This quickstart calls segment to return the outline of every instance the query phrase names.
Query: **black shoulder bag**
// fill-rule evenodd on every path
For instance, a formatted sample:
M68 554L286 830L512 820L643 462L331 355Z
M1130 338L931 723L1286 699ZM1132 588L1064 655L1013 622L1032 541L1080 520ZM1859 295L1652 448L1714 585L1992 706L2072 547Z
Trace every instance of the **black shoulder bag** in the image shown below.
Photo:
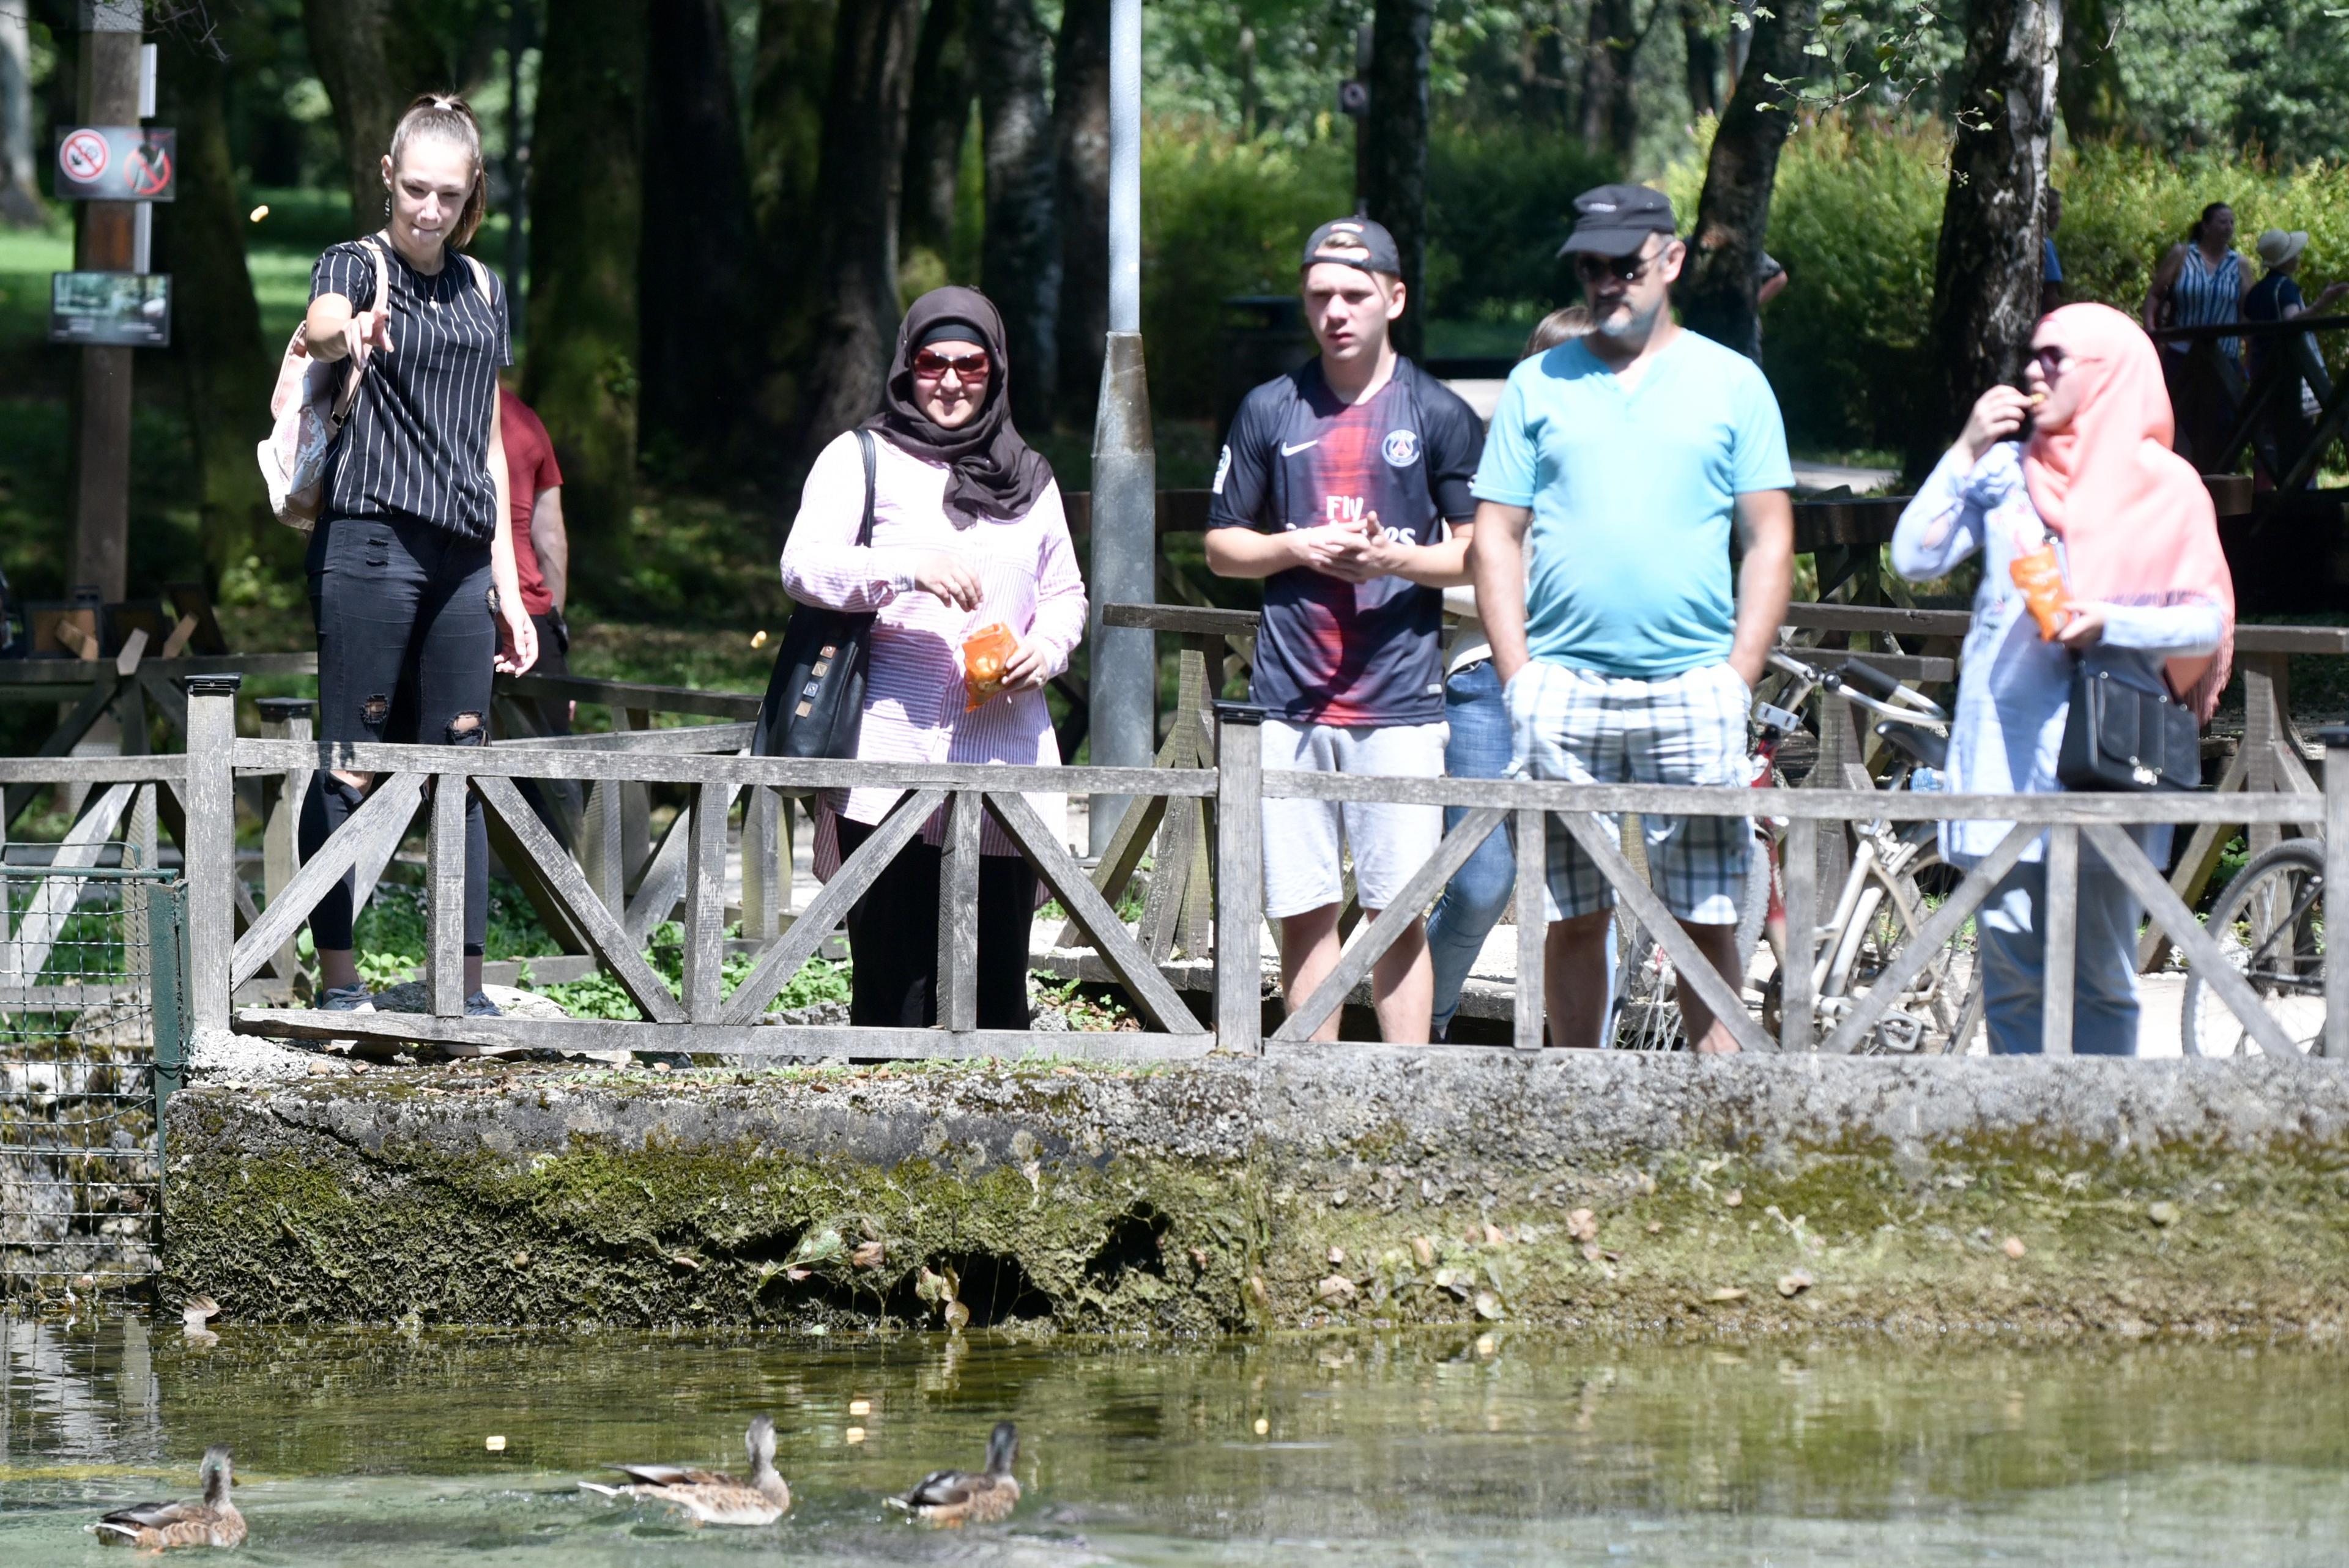
M790 758L853 759L856 755L869 663L873 612L844 612L801 603L795 606L786 625L759 718L752 749L754 755ZM875 519L875 438L870 430L858 429L865 482L864 505L857 546L869 546Z
M2067 790L2145 792L2197 789L2200 781L2199 725L2191 709L2172 696L2158 676L2149 690L2135 669L2116 668L2093 654L2075 658L2071 678L2070 705L2059 749L2057 777Z

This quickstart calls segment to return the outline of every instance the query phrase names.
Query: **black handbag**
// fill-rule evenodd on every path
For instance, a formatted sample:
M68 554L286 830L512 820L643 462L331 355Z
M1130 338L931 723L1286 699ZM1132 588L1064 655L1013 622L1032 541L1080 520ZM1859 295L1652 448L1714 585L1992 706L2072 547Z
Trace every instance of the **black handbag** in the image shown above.
M2135 670L2117 670L2092 655L2075 660L2071 683L2070 706L2059 751L2056 775L2066 789L2140 792L2196 789L2200 784L2199 726L2195 715L2156 678L2150 688Z
M873 613L840 611L802 603L794 607L785 628L759 718L752 748L753 755L801 758L854 758L856 755L869 664ZM856 544L869 547L874 521L875 489L875 438L868 429L856 431L862 449L866 497Z

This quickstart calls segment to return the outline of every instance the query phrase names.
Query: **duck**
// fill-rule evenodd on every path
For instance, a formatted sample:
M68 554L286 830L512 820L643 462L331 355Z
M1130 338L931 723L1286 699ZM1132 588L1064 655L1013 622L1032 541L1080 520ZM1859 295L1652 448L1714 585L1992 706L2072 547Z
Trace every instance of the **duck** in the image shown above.
M657 1464L615 1463L606 1466L631 1477L630 1484L610 1486L582 1480L581 1488L606 1496L630 1496L660 1500L681 1509L696 1523L753 1527L773 1523L791 1509L791 1489L774 1467L775 1429L771 1418L763 1412L752 1418L744 1437L751 1470L747 1480L698 1468Z
M952 1529L967 1522L991 1523L1009 1517L1022 1496L1019 1483L1011 1472L1017 1458L1019 1439L1014 1422L999 1421L989 1437L985 1471L976 1472L948 1470L933 1472L903 1497L890 1497L888 1502L926 1523Z
M141 1503L109 1512L91 1527L107 1542L126 1541L148 1552L189 1546L234 1548L245 1542L248 1526L230 1496L233 1483L230 1449L216 1445L206 1451L200 1468L202 1499Z

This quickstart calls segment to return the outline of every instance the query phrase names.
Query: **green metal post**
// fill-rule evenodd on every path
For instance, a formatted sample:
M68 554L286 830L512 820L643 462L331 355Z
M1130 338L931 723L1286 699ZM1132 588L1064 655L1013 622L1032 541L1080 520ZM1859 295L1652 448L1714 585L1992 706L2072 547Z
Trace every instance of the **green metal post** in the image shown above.
M170 1096L181 1087L186 1068L187 1046L192 1032L186 965L187 883L177 882L149 888L150 965L151 977L150 1027L154 1048L154 1081L159 1203L164 1179L166 1116Z

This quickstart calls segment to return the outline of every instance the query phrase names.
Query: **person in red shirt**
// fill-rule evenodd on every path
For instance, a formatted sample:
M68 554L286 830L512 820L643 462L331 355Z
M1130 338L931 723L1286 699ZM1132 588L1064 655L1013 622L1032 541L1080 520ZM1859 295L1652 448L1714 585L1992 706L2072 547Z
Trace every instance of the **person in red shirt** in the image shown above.
M535 413L502 382L500 388L501 415L507 433L506 449L514 551L523 602L537 630L541 652L537 673L559 676L567 674L568 631L563 612L567 594L568 546L561 503L562 475L547 431ZM569 734L572 704L542 700L537 706L545 734Z

